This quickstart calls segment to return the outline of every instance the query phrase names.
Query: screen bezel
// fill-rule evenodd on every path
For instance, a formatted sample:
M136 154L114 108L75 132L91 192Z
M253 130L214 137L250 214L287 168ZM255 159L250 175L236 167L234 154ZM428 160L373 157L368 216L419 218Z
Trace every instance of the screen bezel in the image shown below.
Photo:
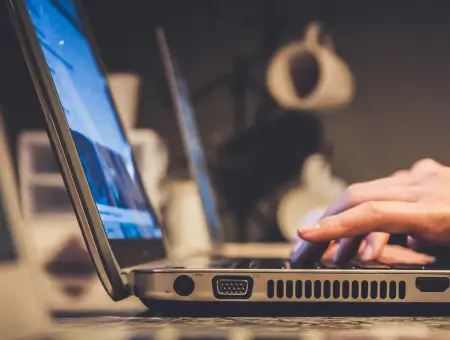
M100 279L105 289L113 300L118 301L130 295L126 279L122 274L121 268L134 266L166 258L164 239L134 239L108 240L88 183L57 93L24 0L8 0L10 12L35 87L45 116L50 142L58 160L59 166L86 244ZM87 38L103 76L107 79L105 69L102 63L88 22L79 1L76 2ZM158 227L165 233L153 210L141 180L139 169L136 167L139 184L143 188L148 208L155 218ZM108 84L107 93L117 115L117 107L114 103ZM121 121L118 116L119 123L126 140L129 143Z

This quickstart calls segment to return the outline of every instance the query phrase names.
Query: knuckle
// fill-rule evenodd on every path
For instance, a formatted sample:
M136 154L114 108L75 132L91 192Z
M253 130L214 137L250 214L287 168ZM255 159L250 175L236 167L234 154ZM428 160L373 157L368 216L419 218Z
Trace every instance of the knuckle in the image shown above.
M426 219L426 223L428 231L427 232L430 236L433 235L437 241L443 241L448 242L450 239L450 228L449 230L450 222L450 215L448 207L439 206L434 208L432 212L428 215Z
M334 216L332 216L323 221L322 228L330 230L340 230L342 229L342 225L340 219L339 219Z
M378 220L382 219L385 215L385 212L381 205L377 202L367 202L363 204L363 206L364 210L370 219Z
M353 184L347 187L344 195L346 204L348 206L354 206L360 203L359 201L360 199L360 184Z
M425 159L416 163L412 171L416 179L424 183L431 184L435 183L442 180L446 175L446 168L432 159Z
M426 173L434 173L442 168L442 166L434 160L430 158L424 158L426 159L422 159L417 162L412 166L412 170L413 172Z
M438 170L440 169L436 169L434 170L427 170L429 171L424 174L424 179L425 183L430 184L436 183L436 181L439 181L442 176L441 175L441 171Z

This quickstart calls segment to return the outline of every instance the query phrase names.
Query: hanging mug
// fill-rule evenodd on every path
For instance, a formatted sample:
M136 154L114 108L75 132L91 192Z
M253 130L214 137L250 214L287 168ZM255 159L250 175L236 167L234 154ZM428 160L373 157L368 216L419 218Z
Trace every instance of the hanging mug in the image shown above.
M354 93L354 83L352 73L344 61L335 54L330 44L320 44L321 25L315 21L306 28L304 40L293 42L281 48L274 56L269 64L267 76L267 86L270 93L280 106L286 109L307 110L334 109L344 106L352 100Z

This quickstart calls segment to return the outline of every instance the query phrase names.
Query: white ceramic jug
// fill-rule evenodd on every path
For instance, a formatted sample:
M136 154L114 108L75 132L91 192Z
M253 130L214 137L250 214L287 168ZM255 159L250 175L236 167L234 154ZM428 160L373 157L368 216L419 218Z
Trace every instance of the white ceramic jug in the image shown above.
M289 240L297 240L297 230L301 224L305 224L309 221L317 221L326 209L328 205L332 204L342 193L348 185L341 179L332 175L331 167L322 154L312 154L306 161L303 167L300 175L301 179L300 184L287 192L280 201L277 212L277 217L281 232Z
M276 53L269 64L267 76L267 84L268 90L281 107L288 109L305 109L314 110L338 108L349 103L352 99L354 94L354 83L352 74L346 63L338 56L334 52L331 44L321 44L319 38L321 30L321 25L314 21L306 29L303 39L284 46ZM307 93L302 94L296 89L295 82L303 75L312 79L299 79L310 84ZM298 71L293 71L294 63ZM293 72L297 73L294 80Z

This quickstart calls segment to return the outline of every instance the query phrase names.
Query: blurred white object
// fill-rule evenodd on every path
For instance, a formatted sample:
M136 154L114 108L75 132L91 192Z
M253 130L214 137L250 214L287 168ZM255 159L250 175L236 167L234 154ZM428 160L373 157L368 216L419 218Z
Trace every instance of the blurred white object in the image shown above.
M267 86L271 94L281 107L300 110L305 109L316 110L337 108L347 104L352 100L354 93L354 83L352 74L349 68L345 62L335 54L331 45L326 45L320 44L319 37L321 30L321 24L314 22L307 26L303 40L293 42L281 48L274 56L269 64L267 76ZM312 72L318 76L311 81L315 82L311 92L303 96L299 95L295 88L293 76L291 68L295 59L297 66L301 61L303 57L305 65L305 77L311 76L308 72ZM306 64L308 58L313 57L316 62L312 64ZM311 70L314 66L318 70Z
M155 131L146 129L131 131L130 139L137 165L140 170L141 177L149 198L153 207L159 218L161 218L161 208L165 205L166 197L166 189L164 185L167 175L169 158L167 146L159 135Z
M144 307L138 299L133 298L118 302L112 301L105 291L96 273L84 243L77 221L73 218L64 220L52 219L28 222L26 226L34 240L37 251L34 262L43 278L45 298L51 310L76 312L89 311L144 311Z
M295 240L297 237L297 229L302 224L314 223L320 218L327 206L333 203L345 189L347 185L343 180L332 175L331 168L322 154L312 154L305 162L301 174L301 184L287 192L281 200L278 208L277 215L282 234L289 240Z
M0 158L2 162L0 177L0 213L1 217L0 228L1 245L0 252L0 336L2 340L12 339L43 338L44 333L50 330L51 320L45 299L43 297L42 277L35 263L36 251L29 233L23 222L20 209L19 197L16 178L3 123L3 117L0 111Z
M110 73L108 76L108 80L113 99L117 107L117 109L121 117L122 122L126 130L135 128L136 124L138 103L141 80L138 75L131 73Z
M323 206L323 207L316 208L311 210L307 212L299 222L297 227L301 226L302 225L313 225L316 223L322 218L328 207L327 206Z
M43 275L44 284L48 294L47 298L53 310L119 310L142 309L142 304L134 298L115 304L106 293L96 275L87 251L55 158L46 131L25 131L19 137L19 157L18 162L22 208L25 222L35 242L37 253L35 258L36 266ZM168 160L168 152L160 137L153 130L130 130L128 134L138 167L141 172L143 183L158 214L166 198L162 184L166 176ZM78 273L57 273L64 267L78 267Z
M169 241L171 260L175 265L190 267L205 267L211 261L211 255L215 255L219 254L228 258L241 258L245 257L252 258L283 258L289 256L291 249L291 245L286 243L227 243L213 244L204 213L196 182L192 180L179 180L173 181L169 184L167 206L165 217L165 228Z
M190 180L176 180L169 183L168 187L167 206L165 216L165 224L168 235L171 259L174 264L188 267L197 266L204 266L208 264L212 250L212 245L209 231L204 214L201 201L196 181Z

